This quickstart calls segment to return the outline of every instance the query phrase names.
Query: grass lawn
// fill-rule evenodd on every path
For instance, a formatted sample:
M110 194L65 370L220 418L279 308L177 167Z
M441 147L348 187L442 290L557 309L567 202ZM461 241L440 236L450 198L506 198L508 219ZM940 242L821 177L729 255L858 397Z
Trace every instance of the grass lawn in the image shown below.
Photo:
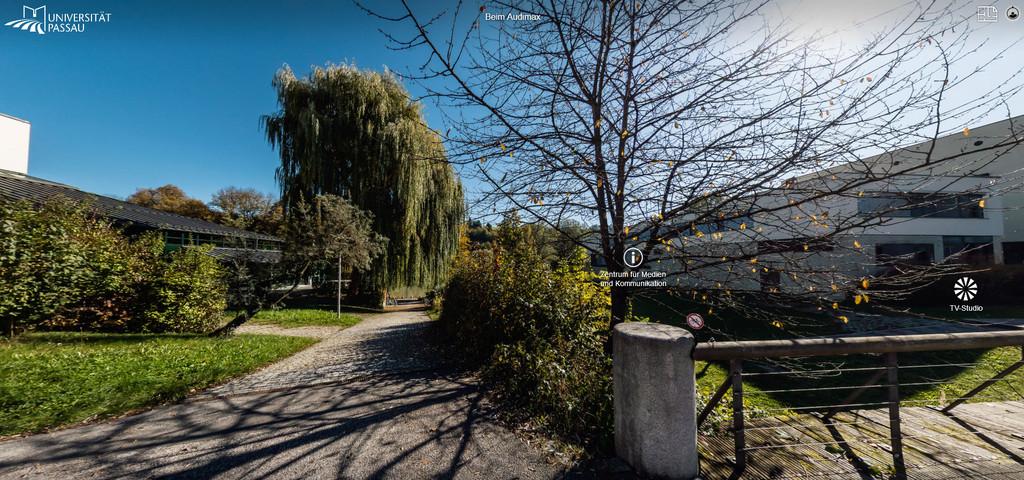
M343 312L340 317L333 311L314 309L281 309L279 310L265 310L258 313L249 323L260 325L275 325L285 328L291 328L309 326L333 326L345 328L355 325L361 321L361 317Z
M934 405L943 402L948 403L961 396L1021 358L1021 349L1017 347L1004 347L990 350L967 350L905 354L899 356L901 366L940 365L926 368L900 368L901 395L906 406ZM839 403L852 389L824 390L829 387L861 386L876 370L836 374L772 375L752 376L744 380L744 406L753 417L784 414L793 408ZM821 335L840 333L827 319L816 323L813 318L804 319L799 326L785 330L773 327L762 321L731 318L726 313L708 317L708 327L696 334L699 341L716 335L718 340L749 340ZM884 365L883 357L875 355L854 355L835 357L816 357L812 359L788 359L784 366L772 361L744 361L744 372L753 373L792 368L807 370L839 368L872 368ZM658 322L680 325L686 311L703 311L699 307L674 298L660 297L653 300L639 299L634 306L636 312ZM1018 400L1024 390L1024 368L979 394L972 401ZM698 392L702 400L708 399L727 377L728 367L724 364L697 362ZM724 426L731 420L730 394L721 402L710 419L710 425ZM871 403L884 401L885 388L871 388L854 403ZM774 390L819 388L819 390L795 392L778 392Z
M114 415L142 407L181 399L190 392L248 372L303 349L317 340L307 338L260 335L240 335L223 338L189 335L62 333L30 333L11 341L0 341L0 436L39 431L66 424Z

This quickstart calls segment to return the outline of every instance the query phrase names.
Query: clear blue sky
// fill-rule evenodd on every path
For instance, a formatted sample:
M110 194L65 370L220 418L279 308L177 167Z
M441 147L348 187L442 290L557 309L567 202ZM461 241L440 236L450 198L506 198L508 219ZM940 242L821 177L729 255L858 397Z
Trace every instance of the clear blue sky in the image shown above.
M24 0L0 0L0 111L33 123L29 173L98 193L126 197L137 188L176 183L192 196L208 202L211 194L224 186L254 187L264 192L277 193L274 175L278 157L264 139L259 116L276 111L276 97L270 83L275 71L287 62L301 76L313 65L351 61L363 68L381 69L386 65L399 71L420 66L422 50L416 53L389 51L378 27L397 28L367 16L349 0L258 1L38 0L28 6L47 5L50 12L110 12L111 23L87 25L86 32L38 35L5 27L1 23L21 18ZM854 42L870 36L873 26L859 23L870 18L886 22L890 0L863 0L853 9L839 0L782 0L765 11L770 20L791 22L807 31L845 31L838 39ZM979 36L992 42L978 53L978 59L1020 40L1024 34L1024 21L987 25ZM992 78L1005 78L1022 66L1016 56L989 65L979 87ZM412 2L423 15L438 11L437 2ZM426 104L427 121L437 128L439 116ZM1010 100L1015 114L1022 114L1021 98ZM963 4L962 15L974 15L974 5ZM995 2L1001 12L1009 0Z
M235 185L277 194L274 178L277 156L264 139L259 116L276 110L276 97L270 83L275 71L286 63L302 75L313 65L353 61L362 68L405 67L410 55L389 51L377 29L382 23L371 19L347 0L319 0L296 2L228 1L131 1L101 0L45 2L51 12L100 11L111 13L110 24L89 24L85 32L38 35L1 26L6 21L21 18L22 0L0 0L0 111L32 122L29 174L66 183L88 191L124 197L138 188L174 183L205 202L218 188Z

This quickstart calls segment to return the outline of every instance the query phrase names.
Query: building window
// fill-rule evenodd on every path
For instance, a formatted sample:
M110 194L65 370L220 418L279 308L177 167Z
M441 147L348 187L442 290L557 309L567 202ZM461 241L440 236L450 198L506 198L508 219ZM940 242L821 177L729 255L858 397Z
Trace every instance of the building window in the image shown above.
M767 270L762 270L760 277L761 292L772 293L778 293L780 289L782 276L780 271L774 268L767 268Z
M796 239L766 240L757 242L757 251L758 255L763 255L775 253L804 252L826 252L834 250L834 245L829 239L813 238L798 238Z
M1003 242L1004 262L1006 264L1024 264L1024 242Z
M905 243L891 243L887 244L876 244L875 249L876 263L886 271L898 270L905 266L922 266L934 263L934 248L932 244Z
M953 257L950 261L975 265L988 265L994 263L994 256L991 236L943 236L943 248L945 257Z
M876 215L888 217L918 218L922 217L941 218L984 218L984 211L979 204L984 195L969 193L959 194L937 193L897 193L877 192L858 199L858 212L863 215Z

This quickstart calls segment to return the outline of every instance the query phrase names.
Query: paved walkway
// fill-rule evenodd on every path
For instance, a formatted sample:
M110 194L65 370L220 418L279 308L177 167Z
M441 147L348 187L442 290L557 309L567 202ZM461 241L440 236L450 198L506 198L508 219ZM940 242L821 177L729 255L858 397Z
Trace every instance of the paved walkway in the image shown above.
M318 330L311 333L324 338L319 344L265 369L206 392L183 403L161 407L122 419L0 442L0 478L288 478L441 478L542 479L559 477L563 472L542 454L496 422L473 379L445 369L430 341L429 320L420 312L401 311L365 316L364 322L343 331Z

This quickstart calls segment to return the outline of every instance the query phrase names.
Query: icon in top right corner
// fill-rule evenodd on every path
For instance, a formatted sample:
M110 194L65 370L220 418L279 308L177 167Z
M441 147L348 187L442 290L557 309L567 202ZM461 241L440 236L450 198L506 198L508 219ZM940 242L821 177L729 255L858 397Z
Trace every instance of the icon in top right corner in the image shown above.
M989 5L984 6L977 6L977 21L984 23L994 23L998 21L998 11L996 7Z
M1020 10L1015 6L1011 6L1006 10L1005 14L1008 20L1013 21L1017 21L1020 17Z

